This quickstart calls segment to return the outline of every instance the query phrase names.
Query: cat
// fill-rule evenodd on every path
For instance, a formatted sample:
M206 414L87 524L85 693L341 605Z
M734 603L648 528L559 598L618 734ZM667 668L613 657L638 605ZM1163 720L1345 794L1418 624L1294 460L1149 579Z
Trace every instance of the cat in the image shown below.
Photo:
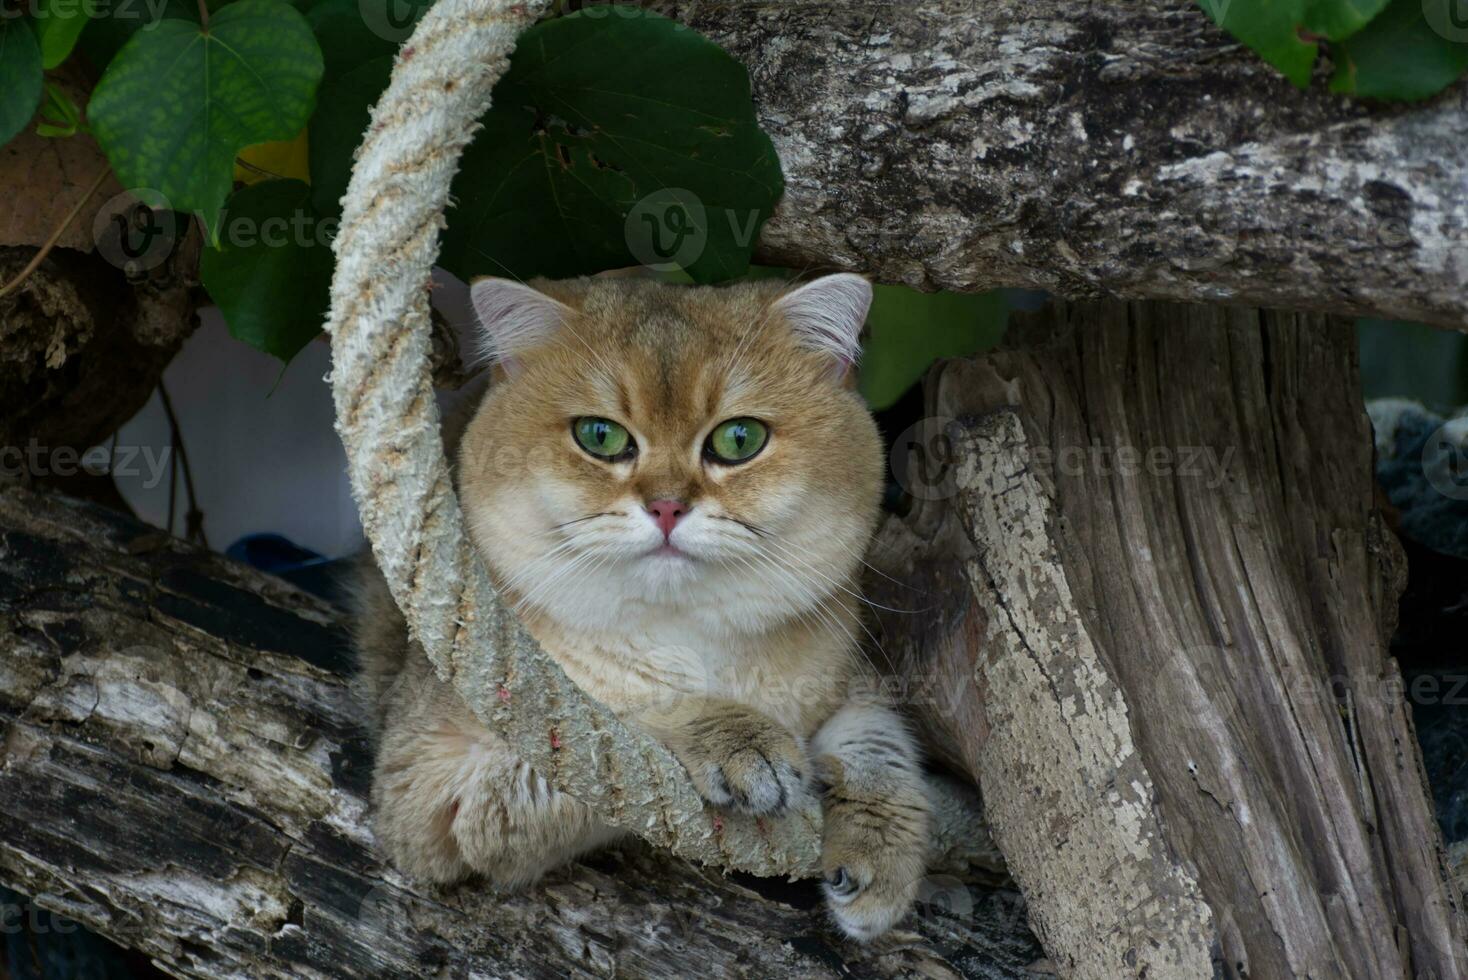
M876 425L853 387L853 367L872 292L862 277L836 273L799 286L761 280L717 288L678 286L643 279L477 280L470 291L493 366L491 385L461 438L456 464L459 493L471 535L501 593L540 644L580 687L669 746L710 805L772 816L817 793L823 807L822 888L831 916L846 935L861 942L881 935L907 913L924 870L930 822L919 751L905 721L877 692L858 640L864 633L858 572L879 516L883 455ZM407 637L403 622L375 568L359 595L356 636L378 743L373 790L377 836L399 868L423 880L447 884L477 873L504 889L526 886L551 869L623 836L578 801L553 789L482 725Z

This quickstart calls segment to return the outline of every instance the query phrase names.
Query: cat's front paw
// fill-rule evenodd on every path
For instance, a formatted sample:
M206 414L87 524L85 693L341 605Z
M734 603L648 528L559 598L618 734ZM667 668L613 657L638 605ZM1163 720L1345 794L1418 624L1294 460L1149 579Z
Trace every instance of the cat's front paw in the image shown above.
M825 800L822 863L824 880L821 886L830 914L846 937L862 942L876 938L898 923L910 910L926 868L928 845L928 809L926 799L919 794L891 793L844 793L839 786L827 791Z
M770 719L753 712L731 713L719 718L702 720L697 752L701 757L689 770L699 791L710 803L755 815L778 815L794 805L805 795L809 768L804 747L794 735Z

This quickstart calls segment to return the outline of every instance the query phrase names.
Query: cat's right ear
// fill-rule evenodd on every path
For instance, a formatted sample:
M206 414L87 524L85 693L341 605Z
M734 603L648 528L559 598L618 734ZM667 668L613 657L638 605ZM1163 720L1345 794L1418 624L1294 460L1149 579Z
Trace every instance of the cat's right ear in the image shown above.
M545 341L573 311L567 306L529 286L512 280L484 276L471 284L471 298L483 335L483 356L513 375L517 368L517 356Z

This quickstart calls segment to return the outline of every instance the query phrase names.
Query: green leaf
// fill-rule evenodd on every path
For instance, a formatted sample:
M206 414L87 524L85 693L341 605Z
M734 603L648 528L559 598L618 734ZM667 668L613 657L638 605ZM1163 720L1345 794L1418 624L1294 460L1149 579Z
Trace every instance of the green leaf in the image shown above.
M1397 100L1418 100L1437 94L1468 70L1468 20L1458 25L1450 16L1458 0L1392 0L1384 11L1354 36L1331 48L1336 68L1330 84L1331 91L1362 97Z
M86 23L78 45L81 52L97 71L104 70L130 38L140 30L146 30L163 19L182 19L198 24L198 4L193 0L116 0L116 2L100 7L93 18Z
M341 199L347 188L354 154L369 123L371 107L386 89L394 59L389 55L371 60L337 77L328 77L320 88L317 110L310 121L310 171L315 206L322 214L339 215Z
M699 283L729 279L744 273L758 232L784 188L778 158L755 119L746 69L717 45L673 21L644 11L618 12L597 8L539 24L523 36L452 189L460 205L450 216L439 263L464 279L483 273L563 277L640 263L662 269L682 267Z
M75 134L81 126L80 111L67 93L52 82L44 82L45 100L42 110L43 122L38 124L36 131L38 135L49 138L69 137Z
M221 218L220 247L203 250L200 262L200 277L211 298L219 306L233 337L286 362L323 330L334 261L329 239L335 230L335 221L321 219L311 204L311 187L299 180L268 180L233 193Z
M1003 338L1009 310L1001 292L976 294L922 293L902 286L874 286L874 299L867 323L869 335L863 350L859 376L859 389L871 409L878 410L891 406L910 387L920 379L934 361L940 358L966 356L993 346Z
M80 0L38 0L35 16L35 27L45 69L53 69L62 64L70 54L88 21L91 5Z
M1199 6L1218 24L1284 74L1293 84L1302 89L1308 86L1318 51L1316 42L1303 40L1298 29L1305 23L1308 0L1198 0ZM1342 0L1325 0L1336 4Z
M238 0L220 8L206 29L185 20L162 20L153 29L136 33L115 57L94 92L87 112L93 131L124 186L156 188L179 211L198 212L213 237L218 210L231 189L235 155L249 144L294 138L310 117L323 68L320 49L302 14L280 0Z
M1307 30L1316 35L1335 41L1340 41L1358 31L1382 11L1389 0L1310 0L1306 11L1304 24Z
M380 57L395 55L400 45L411 33L418 20L431 4L431 0L311 0L302 8L322 48L328 80Z
M25 128L35 114L42 95L43 72L40 48L28 20L16 16L0 17L0 145L4 144Z

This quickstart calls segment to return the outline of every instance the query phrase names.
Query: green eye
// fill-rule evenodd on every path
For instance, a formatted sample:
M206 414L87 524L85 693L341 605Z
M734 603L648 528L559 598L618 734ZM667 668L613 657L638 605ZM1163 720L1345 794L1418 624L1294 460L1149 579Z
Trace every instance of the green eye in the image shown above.
M576 442L592 456L609 461L617 461L630 458L635 452L636 446L626 428L620 424L604 418L582 417L572 421L572 431Z
M705 448L705 454L725 464L744 463L759 453L768 441L768 428L764 423L752 418L737 418L720 423L709 436Z

